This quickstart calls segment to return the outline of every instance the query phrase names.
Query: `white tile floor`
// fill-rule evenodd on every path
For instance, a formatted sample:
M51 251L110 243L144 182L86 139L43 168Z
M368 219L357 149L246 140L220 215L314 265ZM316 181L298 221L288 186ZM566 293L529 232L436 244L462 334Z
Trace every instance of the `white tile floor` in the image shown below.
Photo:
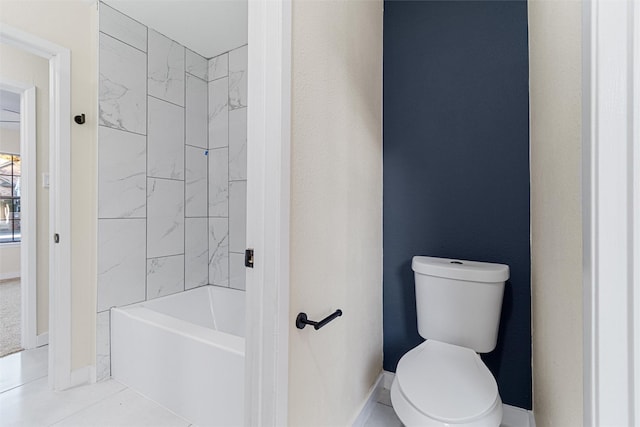
M27 350L16 353L0 358L0 393L9 390L13 388L47 376L48 364L47 365L48 350L48 346L44 346L35 349Z
M81 426L126 426L137 427L146 426L189 427L190 423L161 406L114 380L108 380L96 384L81 386L62 392L54 392L49 389L47 379L47 349L45 348L27 351L0 359L0 426L4 427L23 426L27 427L44 426L70 427ZM365 424L365 427L403 427L392 407L388 389L382 389L377 396L377 402ZM506 407L502 427L525 427L533 425L522 421L527 412L514 407Z
M377 403L374 408L370 416L365 423L365 427L402 427L403 425L395 413L392 407L385 405L381 403Z
M378 400L370 416L365 423L365 427L402 427L403 425L395 413L391 405L390 394L388 389L381 389L378 395ZM531 427L535 426L532 415L526 410L506 405L503 408L503 418L500 427Z
M119 426L165 426L188 427L190 423L167 410L159 405L113 380L108 380L96 384L77 387L63 392L54 392L49 389L46 377L0 394L0 418L2 426Z
M54 392L49 389L47 374L47 347L24 351L0 359L0 427L73 426L164 426L187 427L190 423L150 400L114 380L110 380L91 385L80 386L63 392Z

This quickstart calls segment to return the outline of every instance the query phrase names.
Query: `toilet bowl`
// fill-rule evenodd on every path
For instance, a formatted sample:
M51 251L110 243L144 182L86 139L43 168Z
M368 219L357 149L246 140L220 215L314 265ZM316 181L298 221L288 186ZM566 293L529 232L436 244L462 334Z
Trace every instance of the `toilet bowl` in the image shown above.
M502 404L495 380L486 366L474 351L467 348L432 340L427 340L404 355L399 362L391 390L391 398L394 410L406 427L429 426L499 427L502 418Z
M496 346L504 287L509 275L509 267L505 265L443 258L417 256L412 259L412 268L415 274L416 308L418 333L427 340L411 350L400 359L391 389L392 406L402 422L409 427L420 426L498 427L502 419L502 404L495 379L478 354L492 352Z

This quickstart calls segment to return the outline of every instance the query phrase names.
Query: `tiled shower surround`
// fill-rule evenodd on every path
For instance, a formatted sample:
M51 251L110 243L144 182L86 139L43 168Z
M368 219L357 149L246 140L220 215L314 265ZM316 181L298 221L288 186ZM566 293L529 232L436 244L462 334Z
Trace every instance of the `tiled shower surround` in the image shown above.
M244 289L244 264L246 209L247 45L208 60L187 48L100 2L98 199L97 380L110 377L109 309L154 298L208 284Z

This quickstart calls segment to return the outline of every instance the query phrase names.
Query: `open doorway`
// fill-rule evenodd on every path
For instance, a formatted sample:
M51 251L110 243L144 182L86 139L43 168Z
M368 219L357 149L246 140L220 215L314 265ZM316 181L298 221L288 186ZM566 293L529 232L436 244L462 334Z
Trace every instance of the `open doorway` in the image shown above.
M0 331L0 358L23 349L21 326L21 299L20 260L21 232L20 222L21 164L20 139L21 94L5 90L0 90L0 317L2 324Z
M48 271L49 247L48 239L49 205L48 183L49 157L48 129L49 125L49 60L5 44L0 44L0 54L4 59L0 65L0 274L0 383L0 392L47 375L48 341L49 277ZM43 177L40 185L36 185L37 176Z

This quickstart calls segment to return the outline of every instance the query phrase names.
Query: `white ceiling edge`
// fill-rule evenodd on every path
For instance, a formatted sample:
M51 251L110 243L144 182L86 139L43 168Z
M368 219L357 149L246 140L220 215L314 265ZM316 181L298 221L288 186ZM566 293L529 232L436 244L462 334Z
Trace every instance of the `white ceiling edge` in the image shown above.
M176 41L208 59L247 44L248 36L248 7L247 0L104 0L105 3L156 31Z

